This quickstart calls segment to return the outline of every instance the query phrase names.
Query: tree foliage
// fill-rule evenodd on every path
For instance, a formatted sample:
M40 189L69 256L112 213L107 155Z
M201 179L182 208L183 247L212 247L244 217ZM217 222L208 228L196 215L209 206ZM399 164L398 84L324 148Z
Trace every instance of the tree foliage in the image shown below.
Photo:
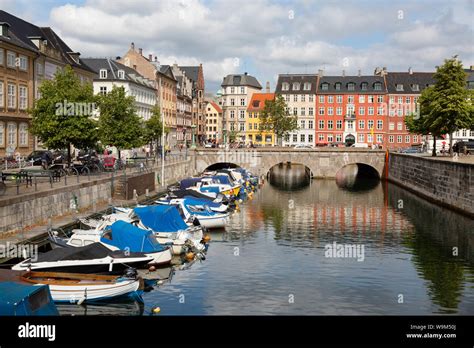
M278 95L274 100L266 100L264 108L260 114L260 131L270 131L274 133L279 141L293 131L297 129L297 117L289 114L287 111L287 105L282 95Z

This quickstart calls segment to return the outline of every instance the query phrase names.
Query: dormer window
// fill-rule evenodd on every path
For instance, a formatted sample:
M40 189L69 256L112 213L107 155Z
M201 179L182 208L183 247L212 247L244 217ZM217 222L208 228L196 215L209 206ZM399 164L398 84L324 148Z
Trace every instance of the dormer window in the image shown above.
M125 80L125 71L123 70L118 70L118 78L123 80L124 78Z
M299 91L300 89L300 84L299 82L295 82L294 84L293 82L293 90L295 91Z
M322 83L321 86L321 90L326 91L329 89L329 84L327 83Z
M377 91L381 91L382 89L382 84L380 82L376 82L375 84L374 82L374 90Z
M396 91L403 91L404 90L403 85L404 84L396 84Z
M307 91L311 90L311 83L307 82L305 82L304 85L304 90Z
M253 101L252 105L254 106L252 107L258 108L260 105L260 101L259 100L255 100L256 101Z
M0 36L8 37L9 33L8 34L10 24L3 22L1 22L0 25Z
M417 84L413 84L411 85L412 91L419 91L419 85Z
M363 91L367 91L368 89L368 84L367 82L363 82L361 85L361 90Z
M100 69L100 73L99 75L101 79L106 79L107 77L107 70L105 69Z
M289 83L285 82L283 83L282 84L282 90L284 91L288 91L290 86Z
M342 83L339 82L335 83L335 90L341 90L341 84Z
M348 91L354 91L355 89L355 83L350 82L350 83L347 84L347 87Z

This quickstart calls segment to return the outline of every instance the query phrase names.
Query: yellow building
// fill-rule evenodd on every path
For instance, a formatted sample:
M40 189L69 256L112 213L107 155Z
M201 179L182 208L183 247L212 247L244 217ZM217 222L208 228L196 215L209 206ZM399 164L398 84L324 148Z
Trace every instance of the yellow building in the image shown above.
M260 124L260 112L263 111L265 105L265 101L269 100L273 100L275 96L274 93L254 93L250 101L249 105L247 109L246 126L245 125L246 133L246 138L247 144L251 143L258 146L274 146L276 143L276 138L273 132L263 132L259 130Z

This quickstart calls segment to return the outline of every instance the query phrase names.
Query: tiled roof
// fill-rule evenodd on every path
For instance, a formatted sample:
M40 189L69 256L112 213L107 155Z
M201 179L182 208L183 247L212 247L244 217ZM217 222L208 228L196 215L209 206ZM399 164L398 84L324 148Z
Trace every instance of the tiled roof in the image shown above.
M260 111L264 109L266 99L267 100L273 100L275 97L275 93L254 93L250 101L248 106L247 111L251 112Z
M317 94L379 94L386 93L386 88L384 78L381 76L344 76L323 76L319 78L319 82L317 88ZM375 87L378 83L380 87L378 91ZM353 89L349 89L352 84ZM323 88L327 85L327 89Z
M231 86L246 86L253 87L258 89L262 89L262 87L256 78L250 75L246 74L232 74L225 76L221 85L222 87Z
M317 75L313 74L279 74L275 92L278 94L315 94L317 87ZM299 90L293 88L293 83L299 83L300 87ZM309 89L305 90L303 89L305 83L309 83L310 85ZM283 84L288 84L289 90L283 90Z
M199 66L179 66L179 70L180 68L184 72L186 76L195 82L199 81L198 80L199 74Z
M209 102L214 108L218 113L222 113L223 112L221 107L214 102L213 101L209 101Z
M433 76L434 72L389 72L386 76L387 87L388 93L393 94L420 94L423 89L435 83Z

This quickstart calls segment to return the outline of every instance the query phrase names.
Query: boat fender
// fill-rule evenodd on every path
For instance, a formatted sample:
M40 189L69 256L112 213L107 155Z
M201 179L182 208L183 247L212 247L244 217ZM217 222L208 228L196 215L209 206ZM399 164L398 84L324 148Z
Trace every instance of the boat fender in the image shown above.
M203 240L206 244L207 243L211 240L211 238L209 234L205 234L207 235L204 235Z
M151 272L152 272L156 271L156 267L154 266L150 266L148 270Z
M187 260L191 260L194 259L194 253L190 251L187 253L186 254L186 258Z
M152 312L153 314L157 314L161 312L161 311L160 307L154 307L153 309L152 307Z

